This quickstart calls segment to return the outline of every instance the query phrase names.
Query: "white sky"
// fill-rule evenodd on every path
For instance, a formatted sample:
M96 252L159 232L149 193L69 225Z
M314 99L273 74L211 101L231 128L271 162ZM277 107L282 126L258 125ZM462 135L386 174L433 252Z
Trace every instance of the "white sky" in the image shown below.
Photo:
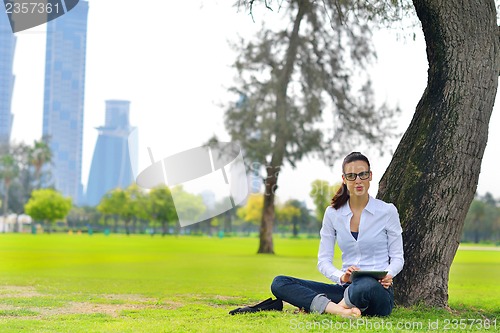
M150 0L141 2L126 0L90 0L88 25L82 180L85 188L97 134L94 128L104 124L105 99L123 99L131 101L131 124L139 129L140 170L150 163L146 147L151 146L156 159L201 145L216 132L220 140L229 140L223 125L223 110L216 104L228 100L227 89L236 73L230 69L234 56L227 43L238 35L248 36L259 29L261 20L276 20L277 14L256 9L255 24L246 13L230 6L231 1L211 2L205 1L202 7L198 1L170 1ZM374 40L378 54L378 63L374 66L372 79L378 101L401 106L403 113L398 121L401 134L405 131L426 85L427 65L423 37L420 31L415 31L417 40L397 40L396 34L387 31L374 34ZM41 137L42 129L45 46L45 25L15 34L18 38L14 68L16 78L13 102L14 123L12 136L15 141L31 142ZM280 176L277 196L281 201L291 197L306 201L313 208L309 195L311 181L324 178L332 183L340 180L340 163L330 169L321 161L307 158L294 170L285 168ZM499 121L498 98L490 123L490 135L484 158L478 188L480 194L488 192L499 198L500 179L495 168L500 161L492 146L500 144ZM370 191L370 195L376 196L379 180L391 160L390 152L383 157L365 151L372 163L374 177ZM399 140L391 143L394 151Z

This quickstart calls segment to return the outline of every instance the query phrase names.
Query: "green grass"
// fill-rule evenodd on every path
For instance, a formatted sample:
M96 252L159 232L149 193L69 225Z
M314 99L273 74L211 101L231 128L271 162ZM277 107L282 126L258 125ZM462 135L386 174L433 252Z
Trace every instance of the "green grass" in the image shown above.
M449 294L452 313L442 310L416 307L411 309L397 308L389 318L363 318L358 321L351 321L327 315L295 314L292 306L286 305L284 311L231 316L227 312L236 307L255 303L272 296L269 287L274 276L282 274L328 282L316 269L318 239L288 239L275 237L276 255L256 255L258 240L254 238L164 237L110 235L40 235L0 234L0 332L253 332L334 331L425 332L430 329L434 331L499 331L500 323L487 329L483 327L487 320L495 320L500 312L500 289L497 280L500 275L500 251L459 250L451 269Z

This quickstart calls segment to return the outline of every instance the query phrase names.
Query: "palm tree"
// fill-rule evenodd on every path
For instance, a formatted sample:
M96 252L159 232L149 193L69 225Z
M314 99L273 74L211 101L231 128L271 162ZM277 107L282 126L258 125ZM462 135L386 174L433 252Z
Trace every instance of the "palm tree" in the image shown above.
M43 139L39 141L35 140L33 146L29 152L29 163L34 167L35 173L35 179L37 184L36 188L41 188L41 172L44 165L50 163L52 158L52 153L49 146L46 141L42 138Z

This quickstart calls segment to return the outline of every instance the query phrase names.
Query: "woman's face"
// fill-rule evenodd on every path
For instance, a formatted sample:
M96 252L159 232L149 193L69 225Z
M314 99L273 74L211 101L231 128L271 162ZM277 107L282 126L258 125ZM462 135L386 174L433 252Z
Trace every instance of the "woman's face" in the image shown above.
M347 187L351 196L362 196L367 195L370 186L370 182L372 179L372 174L367 163L364 161L359 160L344 164L344 173L342 176L344 184L346 184ZM367 179L360 179L365 178Z

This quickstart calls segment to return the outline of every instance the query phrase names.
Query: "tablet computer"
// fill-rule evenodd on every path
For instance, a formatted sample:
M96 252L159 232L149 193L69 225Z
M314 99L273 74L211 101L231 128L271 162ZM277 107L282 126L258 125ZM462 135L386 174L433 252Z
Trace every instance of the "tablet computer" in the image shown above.
M389 271L371 271L363 270L359 270L357 271L353 271L351 274L351 282L354 278L364 276L369 276L378 279L380 279L386 276L388 272Z

